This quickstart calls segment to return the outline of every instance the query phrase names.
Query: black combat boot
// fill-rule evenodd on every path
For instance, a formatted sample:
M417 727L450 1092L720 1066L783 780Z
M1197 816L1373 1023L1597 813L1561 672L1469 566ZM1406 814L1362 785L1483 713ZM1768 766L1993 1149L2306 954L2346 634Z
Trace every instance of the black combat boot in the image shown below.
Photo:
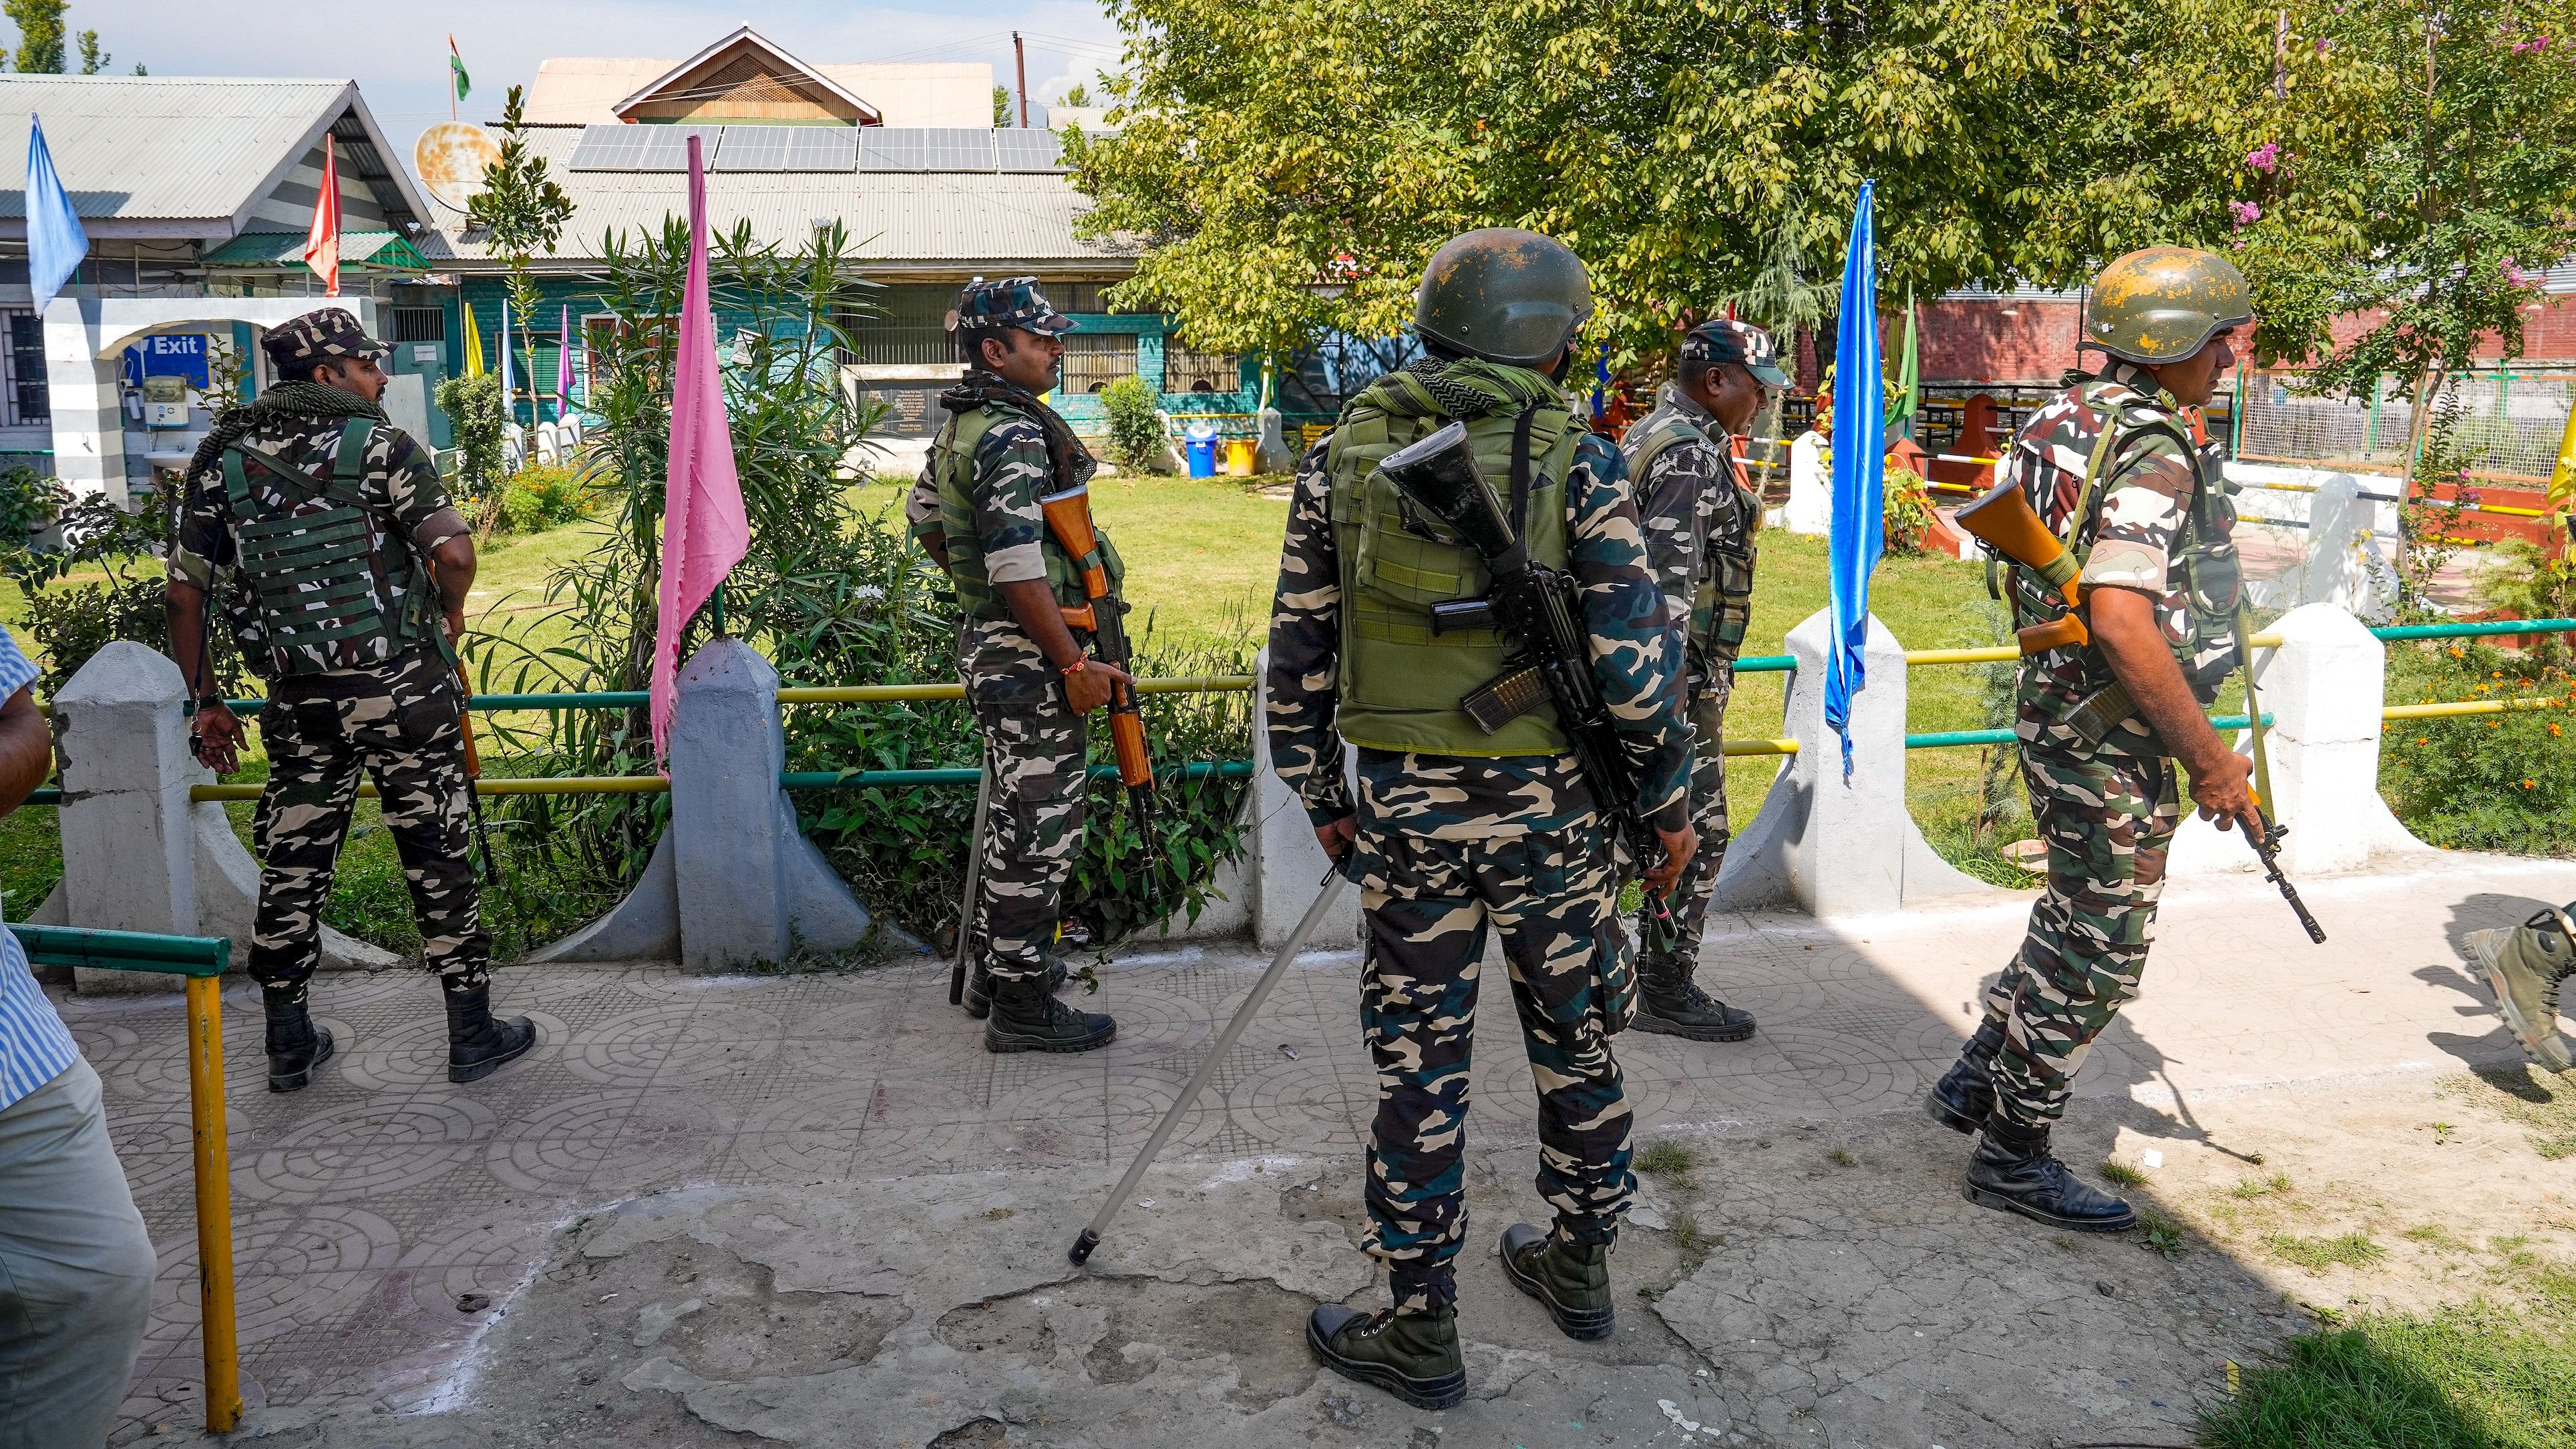
M971 1019L986 1020L991 1010L992 980L985 959L979 954L972 963L963 995L963 1004ZM1061 957L1051 953L1048 957L1047 986L1050 993L1060 990L1069 977L1069 971Z
M313 1070L329 1060L335 1052L335 1041L328 1028L316 1026L310 1019L307 1002L307 984L300 982L288 988L263 988L269 1091L280 1093L300 1090L309 1084Z
M1684 956L1643 953L1637 963L1639 996L1634 1025L1638 1030L1705 1041L1730 1042L1746 1040L1755 1033L1755 1018L1707 995L1693 981L1694 961Z
M1340 1305L1323 1304L1311 1312L1306 1333L1310 1350L1320 1363L1345 1378L1384 1389L1414 1407L1437 1411L1456 1405L1466 1397L1467 1385L1453 1304L1402 1316L1389 1309L1370 1316Z
M1064 1053L1088 1051L1108 1044L1115 1035L1115 1021L1106 1015L1081 1012L1062 1003L1041 977L995 980L991 997L991 1013L985 1028L985 1043L990 1053L1037 1051Z
M1928 1092L1925 1110L1933 1119L1963 1134L1975 1134L1986 1120L1995 1099L1991 1070L2006 1036L2003 1024L1987 1017L1964 1047L1960 1058Z
M1614 1332L1614 1316L1606 1264L1608 1244L1574 1244L1529 1224L1514 1224L1502 1233L1500 1253L1505 1275L1518 1287L1541 1302L1562 1332L1578 1341L1606 1338Z
M2127 1203L2080 1181L2050 1153L2050 1128L2017 1126L1998 1112L1988 1117L1963 1183L1963 1195L1974 1204L2014 1213L2052 1227L2081 1232L2119 1232L2135 1227L2136 1216Z
M449 1026L450 1049L449 1080L454 1083L473 1082L530 1051L537 1042L537 1030L530 1018L522 1017L496 1022L490 1011L488 982L466 990L447 990L444 996Z

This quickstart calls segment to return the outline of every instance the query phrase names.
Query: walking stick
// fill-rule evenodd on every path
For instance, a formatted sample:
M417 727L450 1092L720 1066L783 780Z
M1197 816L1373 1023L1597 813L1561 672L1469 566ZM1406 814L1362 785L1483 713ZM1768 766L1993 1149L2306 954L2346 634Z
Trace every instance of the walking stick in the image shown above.
M977 801L948 998L951 1004L960 1004L968 974L982 853L990 806L992 778L989 758L982 761Z
M1340 895L1347 880L1337 865L1328 874L1317 896L1240 1007L1221 1032L1211 1050L1157 1126L1108 1199L1068 1251L1068 1258L1076 1267L1084 1264L1101 1242L1103 1232L1134 1191L1145 1172L1249 1024L1290 963L1318 927Z

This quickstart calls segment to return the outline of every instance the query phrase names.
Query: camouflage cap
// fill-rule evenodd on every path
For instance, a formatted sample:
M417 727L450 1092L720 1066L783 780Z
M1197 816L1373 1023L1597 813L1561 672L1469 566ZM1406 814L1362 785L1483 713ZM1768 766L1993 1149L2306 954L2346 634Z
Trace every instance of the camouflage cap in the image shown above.
M956 327L965 330L984 330L1011 327L1039 333L1058 334L1074 330L1076 322L1056 310L1038 289L1036 277L1024 276L995 281L977 278L961 291L956 312Z
M268 331L262 345L272 365L282 370L336 358L383 357L389 350L386 345L368 336L355 316L344 308L328 307L304 314Z
M1729 319L1716 319L1701 324L1686 335L1681 344L1682 360L1715 364L1732 362L1744 366L1757 380L1771 387L1788 387L1790 380L1780 366L1776 347L1768 332L1751 324Z

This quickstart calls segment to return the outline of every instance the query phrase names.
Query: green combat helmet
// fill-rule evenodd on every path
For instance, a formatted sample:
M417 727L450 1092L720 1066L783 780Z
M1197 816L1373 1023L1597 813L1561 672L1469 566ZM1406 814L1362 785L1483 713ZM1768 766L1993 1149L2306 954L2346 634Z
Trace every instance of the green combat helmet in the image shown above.
M1584 263L1562 244L1537 232L1512 227L1468 231L1445 244L1432 256L1417 294L1416 331L1422 338L1461 354L1510 365L1537 368L1552 363L1594 312L1593 297Z
M2194 356L2217 331L2249 323L2252 317L2248 282L2236 267L2214 254L2189 248L2163 247L2135 251L2113 261L2094 281L2080 344L2141 365L2172 363Z
M2558 1030L2557 1016L2562 982L2576 970L2576 921L2565 908L2548 907L2534 914L2519 928L2483 930L2471 933L2466 942L2494 993L2507 1027L2535 1062L2554 1073L2576 1069L2576 1056Z

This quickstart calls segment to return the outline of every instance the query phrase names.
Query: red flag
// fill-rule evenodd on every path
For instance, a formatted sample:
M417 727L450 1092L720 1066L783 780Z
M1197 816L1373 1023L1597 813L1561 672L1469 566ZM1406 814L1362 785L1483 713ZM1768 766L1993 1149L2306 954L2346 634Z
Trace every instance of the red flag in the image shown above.
M304 263L324 284L326 296L339 296L339 252L340 218L339 189L337 184L335 147L327 132L325 138L325 159L320 188L303 256Z
M748 550L748 526L731 444L709 298L707 229L704 176L699 137L687 138L691 248L682 310L672 411L656 636L649 695L650 728L657 757L667 762L669 734L676 708L678 653L686 625Z

